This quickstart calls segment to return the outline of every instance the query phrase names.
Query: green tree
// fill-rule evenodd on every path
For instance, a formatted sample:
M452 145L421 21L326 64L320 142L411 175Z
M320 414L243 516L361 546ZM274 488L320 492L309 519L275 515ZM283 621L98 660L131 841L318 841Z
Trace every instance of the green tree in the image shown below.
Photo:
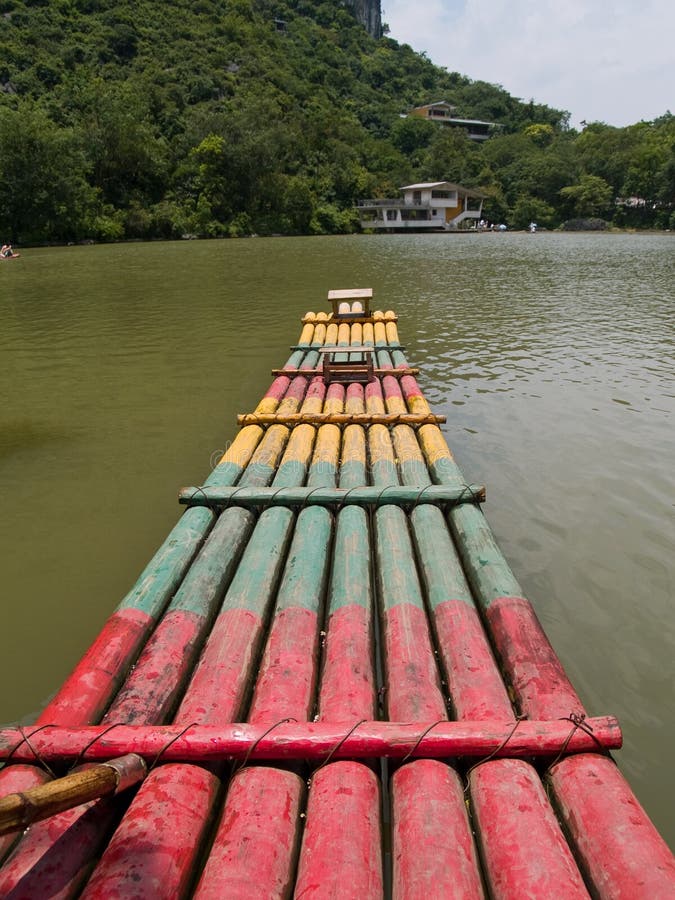
M569 114L532 101L520 102L501 87L436 67L427 56L389 38L372 39L343 4L330 0L159 0L52 0L3 0L0 34L0 109L20 113L26 135L33 127L34 143L25 138L22 151L48 174L39 178L34 165L24 165L11 140L19 126L12 120L2 131L8 157L0 162L5 184L0 221L40 240L64 240L91 235L99 239L180 235L189 232L211 235L350 231L356 228L353 205L359 197L395 195L403 183L444 178L485 190L488 217L503 221L510 210L516 217L556 223L579 209L597 208L599 191L586 191L584 176L602 179L616 196L638 195L649 203L615 210L627 225L666 227L675 201L675 118L670 114L621 129L593 122L580 135L569 129ZM457 116L500 123L492 137L479 145L464 134L422 119L400 118L413 107L442 98L457 108ZM67 167L52 173L54 157ZM274 27L275 18L285 21L283 32ZM534 202L540 212L525 213Z
M134 83L112 86L99 78L84 87L78 101L81 111L81 121L92 166L91 177L93 184L100 192L103 201L117 208L126 207L133 201L149 205L160 200L165 189L168 162L166 142L156 134L150 121L145 101Z
M533 124L525 128L523 132L531 141L541 147L549 146L555 138L555 131L552 125L548 124Z
M0 107L0 232L11 235L12 242L75 239L87 236L94 210L95 194L87 182L88 164L79 136L71 129L58 128L41 110L23 103L16 111Z
M578 217L601 217L611 210L614 197L613 189L606 181L598 176L590 175L582 175L577 184L564 187L560 191L560 195L572 214Z
M518 198L513 208L510 219L513 226L519 229L526 229L532 221L543 227L551 227L555 222L555 209L550 205L535 197L524 195Z

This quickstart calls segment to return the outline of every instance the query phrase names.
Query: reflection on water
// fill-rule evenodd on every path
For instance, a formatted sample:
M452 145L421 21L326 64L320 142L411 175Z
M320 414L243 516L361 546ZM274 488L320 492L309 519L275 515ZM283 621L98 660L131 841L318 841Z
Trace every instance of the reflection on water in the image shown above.
M323 308L328 287L373 286L379 305L397 310L410 361L422 366L421 382L436 412L448 415L447 437L468 479L489 485L486 511L502 547L591 713L620 716L627 749L617 757L662 832L675 843L669 799L675 742L672 648L675 642L672 573L675 492L673 471L675 240L671 235L557 235L540 233L287 239L27 250L19 262L0 268L0 470L5 502L0 524L4 592L0 720L34 713L61 681L176 519L176 489L205 477L213 454L233 435L235 413L252 409L299 334L298 318L308 309Z

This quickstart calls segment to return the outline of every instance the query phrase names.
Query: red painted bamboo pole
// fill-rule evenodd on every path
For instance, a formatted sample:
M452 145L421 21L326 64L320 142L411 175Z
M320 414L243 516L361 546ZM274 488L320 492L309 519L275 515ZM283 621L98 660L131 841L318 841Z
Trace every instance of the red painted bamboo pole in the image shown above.
M15 889L24 884L30 885L37 872L40 877L40 895L49 895L55 880L60 884L63 896L69 896L78 889L87 861L98 852L116 812L108 800L94 804L95 812L90 812L87 807L57 816L32 828L12 857L12 872L7 876L16 880ZM43 716L49 715L52 722L89 720L118 686L126 667L116 657L119 641L111 641L108 633L104 632ZM234 484L245 467L248 484L266 484L274 471L275 459L263 448L255 450L263 433L260 428L242 430L206 483L216 485ZM148 567L129 597L131 602L144 608L157 593L164 591L169 578L177 578L173 556L185 552L185 525L193 520L185 514L178 524L184 529L180 534L175 528L162 550ZM300 382L279 376L256 408L259 413L270 413L279 408L294 411L296 400L292 398ZM47 852L51 838L54 834L59 841L62 863L42 868L40 861ZM299 351L290 358L288 365L293 369L301 364L304 353ZM139 705L152 704L149 691L137 697ZM83 818L86 840L79 841L79 816ZM132 649L125 650L127 659L142 641L138 636ZM146 679L149 688L156 688L157 679ZM158 602L152 601L155 617L161 609ZM267 432L265 439L273 444L278 439ZM184 796L189 797L190 789L188 778ZM5 874L4 868L0 875L0 892ZM273 431L287 433L284 428Z
M231 781L225 806L214 845L210 849L207 864L193 896L202 900L216 900L257 897L286 898L291 896L294 866L288 862L296 859L299 839L298 818L305 785L296 773L277 768L247 767L237 772Z
M414 509L411 516L416 544L434 617L441 658L445 662L451 697L459 714L483 717L497 711L512 717L512 710L460 567L454 586L449 562L459 560L437 509ZM499 817L499 827L493 830L494 838L488 843L483 842L483 851L490 890L495 894L501 887L490 880L494 871L493 860L499 857L502 849L506 853L514 834L518 834L521 848L520 859L508 884L510 892L500 896L536 895L540 882L538 859L544 859L550 872L574 872L574 883L583 887L581 877L549 807L545 804L532 805L530 782L539 783L538 774L525 766L529 778L519 777L506 767L502 772L505 783L498 788L507 791L511 803L478 804L472 809L478 836L484 828L491 829L491 818ZM393 433L397 455L404 479L424 483L429 477L417 439L402 425ZM400 383L391 377L383 380L388 411L395 412L407 408ZM438 588L458 587L459 603L439 602ZM518 811L521 807L530 810L527 830L521 830ZM426 408L426 401L419 395L408 399L411 408ZM478 766L474 771L480 774L482 766Z
M163 760L201 761L206 762L228 759L284 760L305 759L321 762L332 750L337 758L402 758L408 755L436 757L483 757L498 751L501 756L554 756L564 748L572 752L580 752L592 747L600 750L620 748L622 737L618 721L612 716L592 718L576 723L570 719L514 722L501 720L473 722L440 720L412 722L369 721L345 723L311 722L289 722L282 718L271 728L267 714L264 721L255 723L221 723L213 725L119 725L113 728L98 726L68 727L49 727L30 737L30 745L21 742L23 734L15 728L0 729L0 760L13 752L13 758L23 762L35 759L35 753L48 762L71 761L80 757L89 761L99 761L133 752L151 761L160 752Z
M309 718L316 687L320 632L320 617L329 565L334 516L324 508L305 508L298 514L293 539L276 601L276 609L260 664L248 718L253 723L278 721L279 715L292 717L301 721ZM308 481L309 489L334 485L339 451L339 435L334 428L318 429ZM339 403L344 390L340 384L329 387L327 403L337 394Z
M386 698L389 717L398 720L430 720L447 718L446 707L434 654L405 513L397 506L383 506L374 511L374 521L377 587L380 600L383 631L383 649L386 674ZM381 487L399 483L399 479L390 434L384 426L372 426L368 433L368 446L374 484ZM379 383L372 383L366 386L366 401L369 409L376 412L384 406Z
M103 719L103 723L160 723L168 720L184 690L224 592L230 582L255 522L255 515L236 506L223 512L148 643L133 670ZM285 429L267 432L239 481L243 485L269 483L278 467L281 472L290 462L282 457L288 436Z
M312 775L295 891L297 896L307 899L341 895L347 885L354 896L367 900L379 900L383 893L382 836L379 778L367 764L351 761L324 764ZM321 721L350 722L375 718L376 694L373 649L373 603L370 574L370 541L367 515L362 509L350 508L339 511L333 554L319 703L319 717ZM363 427L350 425L342 433L340 487L349 488L366 483L366 441ZM364 411L363 385L353 384L347 388L345 408L348 413ZM352 327L352 341L368 339L358 327Z
M569 840L595 894L602 898L621 897L650 898L675 893L675 859L610 758L594 755L573 756L556 766L551 783L567 824ZM581 713L581 704L544 633L529 602L524 597L479 510L455 509L448 515L459 543L469 540L472 546L465 558L477 599L486 611L486 620L501 659L506 668L519 705L532 716L554 716L571 704ZM462 483L463 479L438 428L431 426L421 429L418 434L435 483ZM422 413L428 408L414 377L403 377L401 388L411 411ZM473 568L473 556L483 561L483 572ZM400 364L408 365L401 353ZM644 877L645 868L649 868L649 878Z
M276 607L261 660L249 713L249 721L267 728L284 716L306 721L309 716L314 696L318 658L320 624L319 613L323 601L334 517L324 508L310 508L299 513L276 599ZM256 767L237 772L232 781L221 820L196 892L199 899L226 896L235 900L250 897L250 870L256 871L256 888L262 896L284 896L293 881L301 825L300 814L305 793L304 784L297 774L277 768ZM319 429L314 440L314 428L305 425L298 431L306 436L307 452L313 447L308 487L334 486L339 450L339 429L329 425ZM317 378L315 392L309 392L302 411L320 408L325 393L325 408L342 408L344 389L339 385L331 385L327 391Z
M575 847L580 866L598 897L607 900L648 900L675 897L675 858L665 842L645 813L625 779L611 759L595 754L583 754L561 760L548 771L548 780L559 812Z
M366 900L379 900L383 895L383 881L381 852L380 785L376 774L365 764L353 761L333 762L317 771L312 777L306 816L306 821L295 889L295 897L304 899L348 896Z
M392 896L398 898L446 898L456 900L483 896L475 849L467 825L465 816L458 814L466 806L461 782L453 768L439 761L431 759L420 759L399 768L391 778L392 808L392 843L393 857Z
M117 829L81 896L90 900L97 898L123 897L127 900L144 900L149 897L184 897L191 878L195 859L199 854L205 835L206 825L212 815L220 783L213 774L200 766L180 765L161 765L151 772L152 791L140 789L125 816L122 825ZM161 853L146 853L149 832L161 846ZM180 809L180 817L176 816L175 809Z
M483 896L477 856L464 803L460 778L453 768L447 766L442 778L453 787L439 792L439 772L422 761L413 761L399 768L391 778L392 818L396 826L393 832L393 897L400 898L428 895L479 898ZM442 691L406 516L400 508L384 506L373 512L375 533L377 585L381 611L388 717L415 720L447 720L446 703ZM399 484L399 474L390 434L383 426L372 426L369 431L369 447L374 484ZM369 409L376 413L384 407L380 383L370 383L365 390ZM418 827L420 818L430 824L423 837ZM447 839L449 829L454 837L451 843Z
M241 706L255 655L252 651L261 632L265 609L274 592L292 522L292 515L285 510L270 510L259 519L223 601L223 605L177 714L178 721L227 721ZM103 856L94 873L88 897L105 897L123 889L126 884L123 859L141 881L153 878L164 857L165 849L185 828L199 835L188 854L181 856L178 865L171 868L157 885L154 896L172 898L179 895L185 880L190 877L198 857L201 840L210 827L219 780L214 772L189 766L174 766L166 777L161 770L155 770L145 782L120 825L109 850ZM273 481L280 486L294 483L305 474L306 461L296 442L289 442ZM307 379L300 377L291 382L279 408L298 408L307 390ZM274 445L269 448L272 456L263 449L258 471L253 471L252 478L262 477L275 466L278 455ZM194 815L189 806L195 779L205 800ZM274 439L284 445L289 431L281 428ZM161 812L161 827L148 811L154 808ZM215 633L230 642L224 654ZM225 692L222 688L231 675L234 681ZM125 848L121 856L116 847Z
M374 650L374 611L370 571L372 550L367 516L364 510L351 508L342 510L338 515L329 593L328 610L319 703L319 716L322 721L355 721L375 718L376 696ZM361 426L349 426L342 434L340 487L347 490L367 482L366 435ZM349 385L346 394L346 409L359 411L364 408L364 390L362 384Z
M513 759L502 759L484 763L471 771L470 778L472 808L479 826L476 832L492 897L496 900L513 900L526 896L541 898L563 897L567 900L582 900L589 895L548 800L540 779L534 768L525 762Z

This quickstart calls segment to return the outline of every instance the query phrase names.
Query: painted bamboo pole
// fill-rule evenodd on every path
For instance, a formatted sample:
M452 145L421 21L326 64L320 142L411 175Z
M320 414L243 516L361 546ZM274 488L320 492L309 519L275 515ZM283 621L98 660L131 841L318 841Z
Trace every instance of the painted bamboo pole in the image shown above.
M374 663L374 615L371 578L371 551L368 518L364 510L350 507L339 512L338 516L330 587L319 706L320 720L335 722L373 718L376 710L376 693ZM364 429L358 426L350 426L343 432L340 469L340 487L348 490L367 481L366 462L366 438ZM347 409L351 404L364 406L364 386L356 384L347 387L346 398Z
M220 785L219 779L211 772L199 765L165 764L155 768L139 790L107 847L80 897L89 900L107 900L112 897L122 897L134 900L150 897L185 898L192 879L195 862L202 850L208 826L216 807ZM152 845L162 850L152 853Z
M583 881L560 831L551 828L551 810L545 805L532 803L532 779L539 780L534 771L531 778L516 778L507 765L500 773L498 763L484 773L479 765L475 770L475 778L487 783L499 773L510 791L511 804L477 804L473 811L488 876L495 871L491 861L517 837L522 853L510 879L495 884L488 879L490 891L504 900L529 894L538 895L554 892L559 881L567 885L571 896L586 896ZM445 661L448 680L458 712L479 718L499 713L513 718L513 712L479 618L473 605L458 604L451 607L459 617L449 623L443 619L446 611L432 605L441 658ZM443 515L437 510L430 510L425 514L433 519L431 523L424 523L424 510L414 510L413 528L423 571L427 574L436 554L450 543L446 527L427 533L424 525L441 526L435 517ZM395 441L405 477L423 479L424 456L416 438L402 425L395 430ZM407 408L399 381L385 376L383 382L388 410ZM521 829L523 819L513 810L521 807L531 809L527 829ZM461 583L467 591L464 596L470 598L465 579L461 575ZM420 396L415 399L421 405L427 402ZM451 558L458 559L453 547ZM538 864L542 858L546 861L543 867Z
M383 881L381 851L380 786L378 777L367 765L351 760L331 763L317 771L312 777L306 817L306 823L295 890L295 897L312 898L351 896L369 900L379 900L383 895Z
M84 861L98 854L106 839L111 825L119 815L115 805L108 802L98 802L56 816L33 827L12 856L11 863L0 872L0 893L4 884L12 884L15 890L26 890L28 896L46 895L50 893L54 879L59 881L63 896L69 896L79 889L85 872ZM111 631L107 626L39 721L63 724L96 721L103 707L117 688L131 660L147 638L149 626L133 645L127 639L124 659L120 659L119 642L111 641ZM121 608L151 605L153 625L180 581L213 520L210 513L203 521L184 515L148 566ZM241 431L206 483L223 485L234 484L248 464L263 434L256 426ZM270 413L280 407L293 382L284 376L276 378L256 409L262 413ZM262 453L248 474L253 483L264 483L271 462ZM62 862L58 867L40 864L44 858L49 857L53 843L59 843ZM296 351L286 364L293 369L302 363L305 351ZM204 779L203 787L206 795L214 792ZM3 771L0 775L0 791L2 789Z
M0 895L11 890L18 896L51 896L57 883L62 896L71 896L78 891L87 872L86 862L99 854L120 814L119 803L107 800L103 802L92 802L52 817L33 826L15 850L12 857L0 871ZM44 713L38 723L81 724L98 719L100 707L117 687L127 668L120 658L119 643L107 648L104 638L111 640L111 631L106 627L60 693L51 711ZM160 552L146 569L130 597L141 602L174 589L180 574L175 566L156 567L159 556L170 557L174 550L165 542L166 553ZM233 478L256 443L242 432L243 442L235 442L226 455L223 464ZM187 524L184 516L171 534L177 540L187 541ZM0 773L0 791L5 792L5 778L11 767ZM70 714L68 697L72 697L75 713ZM105 669L120 662L120 672ZM196 528L191 528L191 537L197 547ZM179 557L186 550L180 545L174 554ZM160 614L158 602L153 610L153 619ZM58 861L54 864L55 846L59 848ZM83 694L78 694L81 685Z
M611 759L593 752L563 759L548 771L547 778L559 813L576 851L580 866L598 897L616 900L645 900L675 896L675 858L665 842L645 813L624 777Z
M452 704L458 719L476 720L497 716L512 717L513 711L453 544L442 511L434 506L422 508L417 503L409 515L421 573L438 647L438 651ZM394 427L392 435L402 483L418 485L425 489L423 497L433 490L428 470L415 434L407 425ZM386 407L391 413L407 409L398 381L386 376L382 382Z
M369 766L355 761L342 761L321 766L312 776L296 885L296 897L340 896L347 884L355 896L368 900L378 900L383 894L382 835L379 778ZM370 572L371 554L368 518L363 509L349 508L338 512L329 595L319 703L319 721L352 723L374 717L377 705L374 654L374 612ZM347 489L367 483L365 430L352 424L342 434L340 486ZM351 412L364 410L364 389L359 383L347 387L345 409Z
M188 511L181 518L122 602L103 628L89 650L38 719L38 724L57 722L61 724L96 721L107 705L179 584L215 520L213 515L206 511ZM255 427L242 430L207 480L206 485L228 486L235 484L248 464L263 434L262 429ZM256 409L258 414L271 414L276 411L289 385L288 379L281 377L276 379Z
M337 347L348 347L350 343L350 333L351 329L349 324L345 322L340 322L338 326ZM339 353L335 355L335 362L347 362L351 356L346 353Z
M276 600L276 606L262 656L249 713L249 722L268 726L289 717L302 721L309 718L314 699L319 647L320 618L332 538L333 515L324 508L315 507L302 510L298 515ZM234 899L250 897L249 874L252 868L257 873L256 886L261 896L284 896L289 892L293 882L300 836L300 814L305 796L304 782L295 773L272 767L253 767L237 772L232 781L219 827L195 895L201 900L226 896ZM316 434L308 480L308 487L334 486L338 460L340 431L335 426L325 425ZM331 384L326 393L325 408L342 409L344 387ZM314 439L314 428L303 426L311 435L309 447ZM280 797L285 803L284 815L279 815ZM269 846L275 846L276 852L270 855Z
M242 480L239 486L230 488L188 487L181 489L178 501L191 505L205 505L211 507L235 505L247 508L262 506L318 506L339 507L356 505L366 507L389 505L408 506L449 504L463 502L485 502L485 486L472 484L460 487L437 485L432 485L425 468L422 468L427 484L410 481L405 485L392 485L384 488L377 486L356 486L350 489L319 486L308 486L278 489L272 488L247 488ZM416 446L414 434L408 429Z
M166 721L173 713L187 683L219 605L228 586L255 524L255 516L250 512L234 506L222 514L196 560L173 599L165 615L147 644L130 676L103 719L103 724ZM240 481L244 490L258 490L257 485L267 485L277 472L280 479L295 477L302 459L303 449L292 437L288 443L288 430L277 428L268 432L260 443ZM295 383L282 402L294 407L300 404L302 387Z
M239 415L237 419L239 426L281 424L285 425L304 424L336 424L341 425L354 424L371 425L375 424L392 425L403 423L419 426L427 424L436 424L446 422L446 417L432 414L418 415L405 413L393 414L380 413L376 414L353 414L355 415L322 412L304 418L299 414L285 415L279 412L274 414L261 414L255 413Z
M675 859L610 758L590 754L571 757L556 767L549 779L568 826L568 835L587 881L596 896L606 898L622 895L645 899L672 892L675 886ZM448 518L475 596L483 609L491 636L521 709L533 718L565 715L574 709L583 714L583 708L544 632L499 549L479 509L461 510L457 507L449 512ZM439 429L433 426L424 426L417 434L435 483L456 483L464 481ZM411 411L422 412L428 408L415 378L401 378L401 388ZM570 788L576 779L576 785L597 786L601 782L616 786L614 791L587 791L580 787ZM656 860L647 883L644 877L644 860ZM490 769L497 789L501 775L499 762ZM598 793L602 798L602 815L598 814ZM409 364L402 355L401 365Z
M391 777L392 816L393 896L399 898L426 895L463 898L483 896L478 861L464 804L462 784L455 770L438 761L416 760L398 768ZM375 539L377 586L380 599L387 708L389 718L413 721L447 720L446 704L443 696L405 513L399 508L391 506L377 509L373 512ZM376 485L397 484L399 479L390 433L382 426L372 426L368 432L369 449L373 480ZM374 382L366 387L366 405L375 412L384 409L381 385Z
M375 551L378 594L380 599L383 637L383 651L387 685L387 708L389 718L431 721L446 718L446 708L432 646L405 513L399 507L391 505L377 508L374 513ZM390 434L384 426L372 426L368 432L368 447L373 483L380 488L400 484ZM379 413L384 407L380 385L376 382L366 386L366 405L372 412Z
M557 719L549 721L490 719L479 721L450 721L446 720L403 722L348 718L338 711L336 721L290 721L289 717L278 718L276 710L257 721L203 725L119 725L112 729L101 726L53 727L36 734L29 745L24 745L14 753L23 761L35 758L35 752L48 763L69 762L80 759L98 763L133 752L151 762L160 752L162 760L212 763L225 760L293 761L303 759L322 764L327 758L398 759L406 757L464 757L472 759L493 754L504 757L556 757L564 747L572 753L583 753L594 747L601 751L621 747L622 735L617 719L610 716L589 718L581 722ZM0 732L0 759L5 758L22 738L17 728L2 728ZM301 708L308 695L305 677L298 680L298 697L291 700ZM374 697L363 696L364 702L360 711L365 713L374 703ZM353 703L353 698L345 695L345 709Z
M280 573L293 522L293 514L287 510L275 509L266 511L259 517L210 633L175 718L181 725L192 722L223 723L238 718L244 703L264 624ZM167 849L185 829L197 830L202 838L210 827L220 782L216 774L200 766L172 766L168 775L163 768L154 771L144 783L94 872L85 895L89 898L107 897L124 888L129 867L142 882L154 879L166 856ZM297 438L287 449L272 483L280 487L304 479L311 444ZM161 879L154 896L170 898L179 896L184 884L191 876L200 851L200 841L195 841L189 854L180 855L180 863ZM297 407L307 390L307 379L295 379L283 401ZM190 794L195 789L204 802L196 814L189 810ZM148 813L151 808L160 812L162 825L158 827L156 818Z
M548 800L539 775L531 765L521 760L501 759L483 763L471 771L470 778L472 808L478 827L476 832L482 855L485 875L493 898L501 900L529 897L563 897L572 900L587 900L589 895Z
M249 714L249 722L277 722L279 714L293 717L301 721L308 718L313 704L316 684L321 614L332 541L333 517L327 509L310 507L301 510L298 516L292 543L276 603L276 610L261 663ZM326 485L330 487L335 483L339 450L339 432L328 425L318 430L308 480L310 490ZM341 384L329 387L327 402L331 402L331 394L344 393Z

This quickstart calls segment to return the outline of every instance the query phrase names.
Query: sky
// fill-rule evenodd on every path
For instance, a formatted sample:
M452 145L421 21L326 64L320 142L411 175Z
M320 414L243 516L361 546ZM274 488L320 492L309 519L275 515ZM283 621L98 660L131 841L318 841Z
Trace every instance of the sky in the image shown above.
M580 128L582 122L601 122L620 127L661 116L668 111L675 113L675 2L671 0L382 0L383 20L389 25L391 38L425 52L434 63L477 80L500 85L512 95L526 101L533 100L571 113L571 127ZM429 101L447 98L430 96Z

